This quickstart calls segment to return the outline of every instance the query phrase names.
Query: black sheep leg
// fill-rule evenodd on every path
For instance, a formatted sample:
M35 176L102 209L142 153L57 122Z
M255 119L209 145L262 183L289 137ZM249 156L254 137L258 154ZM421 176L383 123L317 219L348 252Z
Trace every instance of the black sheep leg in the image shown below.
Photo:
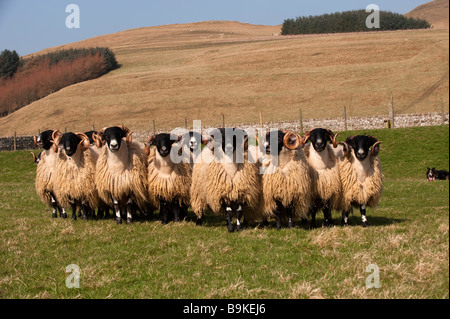
M75 201L71 203L72 213L72 220L77 220L76 204Z
M243 206L239 205L236 211L236 220L237 224L236 228L238 232L239 231L241 230L241 222L243 221L241 221L243 213L242 207Z
M366 207L365 205L361 205L360 208L361 215L362 219L362 226L364 227L368 227L369 225L368 220L367 222L366 211Z
M82 213L83 211L82 219L84 220L88 220L89 207L88 206L83 204L82 207Z
M122 219L121 215L120 206L119 202L117 200L113 199L113 204L116 218L115 219L117 224L121 224L122 223Z
M160 202L160 211L161 221L164 225L168 224L169 215L168 217L169 211L168 213L169 208L168 207L168 203L162 200Z
M293 222L292 218L293 214L293 210L292 206L290 206L286 208L287 215L288 221L288 228L293 228Z
M329 206L329 202L326 202L323 206L322 208L324 216L324 227L329 227L333 226L333 222L331 212L331 210Z
M316 205L313 205L310 210L311 218L311 229L313 229L317 228L316 217L316 215L318 210Z
M133 204L131 199L127 202L126 206L127 218L127 224L132 224L133 208Z
M234 232L233 222L232 221L233 215L233 211L231 207L227 206L226 207L226 211L227 225L229 233Z

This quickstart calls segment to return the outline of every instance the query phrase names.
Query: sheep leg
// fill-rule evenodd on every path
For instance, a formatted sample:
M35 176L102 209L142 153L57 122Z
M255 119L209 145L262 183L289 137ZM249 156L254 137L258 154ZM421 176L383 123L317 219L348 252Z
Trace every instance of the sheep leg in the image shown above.
M349 210L347 211L342 211L342 226L345 227L349 226L348 221L349 217L348 217L350 212Z
M71 204L72 212L72 220L77 220L76 211L76 204L74 200Z
M179 222L180 221L179 217L180 213L180 207L175 203L174 205L173 203L172 212L173 210L174 220L175 222Z
M88 220L88 213L89 209L88 206L83 204L82 207L82 213L83 211L82 219L84 220Z
M275 213L274 211L276 222L276 226L277 230L280 230L282 228L281 219L282 210L284 210L284 208L280 202L277 202L277 207Z
M232 221L233 215L233 210L230 206L226 206L226 211L227 225L229 233L234 232L234 230Z
M57 207L59 211L60 215L61 218L65 219L67 218L67 214L65 210L65 208L63 208L58 204L57 203Z
M323 206L322 208L324 216L324 226L327 227L331 227L333 224L331 212L331 210L329 206L329 202L326 202Z
M121 224L122 223L122 219L121 215L119 202L115 199L113 199L114 211L115 209L116 222L117 224Z
M317 228L316 217L316 215L318 210L316 205L313 205L311 208L310 212L311 216L311 228L313 229Z
M168 224L168 203L162 200L160 202L160 212L162 224Z
M241 205L239 205L236 211L236 213L237 231L240 231L241 229L241 219L243 214L243 210Z
M50 194L51 199L52 211L52 218L57 218L57 210L58 206L56 200L52 194Z
M288 219L288 227L289 229L293 228L293 222L292 217L293 213L292 215L293 210L292 206L290 206L286 208L287 215Z
M364 227L368 227L369 225L368 220L367 222L366 211L366 207L365 205L361 205L360 208L360 210L362 218L362 226Z
M126 204L127 218L127 224L131 224L132 222L132 201L133 200L129 199Z

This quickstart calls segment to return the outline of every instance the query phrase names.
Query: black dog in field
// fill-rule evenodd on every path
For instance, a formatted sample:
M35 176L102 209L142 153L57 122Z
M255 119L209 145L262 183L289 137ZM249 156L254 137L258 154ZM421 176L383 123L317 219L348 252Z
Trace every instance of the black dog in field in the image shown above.
M449 172L445 170L436 170L436 168L431 168L433 169L427 168L427 177L428 181L443 180L449 180Z

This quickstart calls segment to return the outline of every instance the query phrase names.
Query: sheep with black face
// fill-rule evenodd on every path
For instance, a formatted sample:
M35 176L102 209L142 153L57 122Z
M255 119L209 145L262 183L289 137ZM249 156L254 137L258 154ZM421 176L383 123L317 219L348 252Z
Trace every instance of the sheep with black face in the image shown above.
M348 217L349 213L353 207L359 208L361 213L363 226L367 228L368 224L366 213L366 207L376 208L380 201L382 194L384 177L380 160L378 156L381 142L372 136L357 135L347 138L345 142L341 142L343 148L342 151L343 155L340 157L339 166L343 192L341 205L342 215L342 225L348 226Z
M90 143L88 137L83 133L66 133L62 134L59 130L52 133L52 140L54 144L59 149L57 161L57 168L55 174L55 194L62 206L66 208L72 207L72 219L76 219L76 214L77 208L81 208L83 212L83 219L87 219L88 212L96 208L98 204L98 194L94 182L95 168L95 164L92 158L92 154L89 148Z
M263 205L262 209L266 217L270 217L274 215L276 219L277 229L281 229L281 219L282 215L286 215L288 219L288 227L293 228L293 218L297 218L306 219L308 215L311 205L311 172L303 151L300 147L300 136L292 132L280 131L271 131L266 134L263 144L263 150L264 154L262 158L261 168L263 169L262 182Z
M200 221L205 208L209 206L213 213L217 215L226 213L228 232L234 232L232 218L236 215L237 231L241 228L241 220L246 208L257 209L260 200L261 182L258 166L248 161L248 135L243 129L221 128L211 131L208 146L202 151L201 160L196 162L193 167L191 192L191 206Z
M301 143L308 163L312 169L312 189L313 203L311 211L312 223L312 227L316 227L316 222L315 217L318 210L322 209L324 216L324 226L328 227L333 224L331 211L338 208L340 203L342 189L337 158L334 149L338 147L337 136L329 129L316 128L305 133ZM329 141L332 145L328 144Z
M92 136L98 146L101 150L96 166L95 181L100 199L111 207L114 207L117 224L122 223L122 214L126 213L127 223L132 223L133 208L135 204L142 212L146 210L149 203L147 195L147 175L146 158L142 144L132 141L132 133L125 126L104 128Z
M189 163L181 161L175 163L172 159L176 157L181 149L179 144L176 148L172 147L181 140L181 136L174 136L172 139L171 134L163 133L162 134L154 135L149 138L145 146L145 152L148 157L148 163L147 167L148 173L148 196L154 199L152 201L159 207L161 219L163 224L167 224L169 220L173 217L176 222L180 220L180 212L189 205L189 191L191 183L191 172ZM171 154L172 150L177 154Z
M67 218L67 215L65 211L58 202L55 194L54 177L54 173L57 167L58 149L59 148L52 143L52 138L53 130L47 130L36 136L34 136L34 146L43 148L43 150L36 159L34 152L33 154L34 160L37 164L36 172L35 187L37 194L43 203L52 209L52 217L57 219L57 209L60 213L60 217Z

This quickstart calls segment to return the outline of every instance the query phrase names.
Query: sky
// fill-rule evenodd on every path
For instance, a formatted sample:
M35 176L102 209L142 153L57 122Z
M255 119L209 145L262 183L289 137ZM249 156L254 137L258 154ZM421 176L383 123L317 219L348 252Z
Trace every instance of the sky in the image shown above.
M288 0L131 0L124 1L114 0L0 0L0 51L6 49L15 50L22 56L51 47L74 42L97 36L135 28L168 24L185 23L212 20L224 20L237 21L245 23L269 25L281 25L285 19L301 16L316 15L341 11L364 9L370 4L377 4L381 10L391 11L404 14L429 0L318 0L310 1ZM66 19L72 12L66 12L66 7L71 4L75 4L79 7L80 28L67 28Z

